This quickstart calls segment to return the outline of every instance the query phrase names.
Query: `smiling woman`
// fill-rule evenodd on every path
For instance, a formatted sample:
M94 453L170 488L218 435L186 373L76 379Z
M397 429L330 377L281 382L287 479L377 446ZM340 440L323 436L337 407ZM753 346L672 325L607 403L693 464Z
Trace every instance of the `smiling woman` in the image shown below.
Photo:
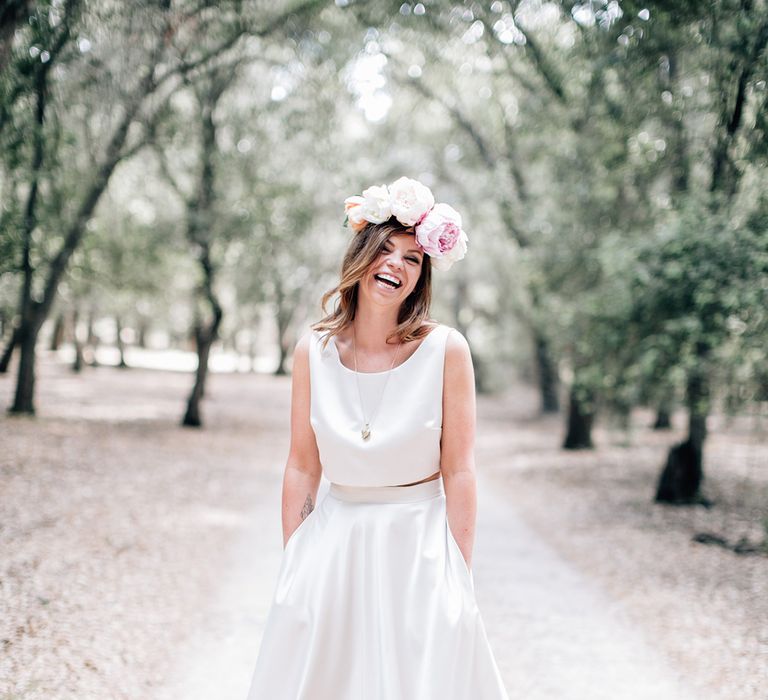
M294 352L291 421L291 444L283 484L284 556L253 677L248 700L404 700L508 700L478 609L470 565L476 504L473 446L475 413L474 376L468 343L457 330L430 318L432 266L445 270L465 255L466 239L458 213L445 204L436 204L428 187L402 177L389 186L374 186L344 202L353 236L343 261L340 283L323 297L323 306L338 293L336 307L301 338ZM314 508L321 475L331 481L326 497Z

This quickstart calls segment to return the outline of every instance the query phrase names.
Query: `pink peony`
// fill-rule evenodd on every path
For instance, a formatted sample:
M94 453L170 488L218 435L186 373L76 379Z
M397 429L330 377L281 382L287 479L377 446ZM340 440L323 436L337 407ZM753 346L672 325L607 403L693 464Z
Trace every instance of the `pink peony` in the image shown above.
M415 232L416 241L421 247L433 260L433 264L440 270L447 270L455 261L463 258L466 251L467 236L461 227L462 223L460 214L446 203L438 203L433 207L416 227Z

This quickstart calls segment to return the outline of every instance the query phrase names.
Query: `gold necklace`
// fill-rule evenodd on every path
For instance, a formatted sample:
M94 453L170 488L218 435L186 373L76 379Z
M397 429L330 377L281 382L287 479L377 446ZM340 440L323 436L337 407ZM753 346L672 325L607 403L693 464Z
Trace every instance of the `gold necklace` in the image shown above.
M394 353L392 363L387 373L387 376L377 405L376 410L370 420L366 420L365 412L359 385L359 381L357 369L356 346L356 340L355 327L353 322L353 352L355 372L355 378L364 424L361 430L362 440L367 441L371 435L371 423L381 405L388 381L392 370L394 366L401 343L399 343Z

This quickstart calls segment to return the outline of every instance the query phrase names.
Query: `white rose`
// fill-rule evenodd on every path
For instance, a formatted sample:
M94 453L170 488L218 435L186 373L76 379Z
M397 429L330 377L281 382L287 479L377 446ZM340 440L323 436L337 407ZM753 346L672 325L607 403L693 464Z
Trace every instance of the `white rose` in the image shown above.
M390 194L385 184L380 186L372 186L363 191L362 196L364 201L361 206L362 211L362 215L367 221L378 224L387 221L392 215L390 204Z
M418 181L402 176L389 186L389 191L391 207L391 213L397 218L399 222L407 226L415 225L434 206L435 200L430 189Z

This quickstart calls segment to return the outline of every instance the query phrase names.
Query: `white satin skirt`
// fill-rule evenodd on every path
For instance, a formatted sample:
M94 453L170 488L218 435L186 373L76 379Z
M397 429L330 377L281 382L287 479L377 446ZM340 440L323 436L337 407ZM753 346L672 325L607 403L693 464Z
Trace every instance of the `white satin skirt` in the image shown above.
M286 545L247 700L508 700L475 598L474 580L448 524L442 477L413 486L355 487L331 484L327 493L291 535Z

